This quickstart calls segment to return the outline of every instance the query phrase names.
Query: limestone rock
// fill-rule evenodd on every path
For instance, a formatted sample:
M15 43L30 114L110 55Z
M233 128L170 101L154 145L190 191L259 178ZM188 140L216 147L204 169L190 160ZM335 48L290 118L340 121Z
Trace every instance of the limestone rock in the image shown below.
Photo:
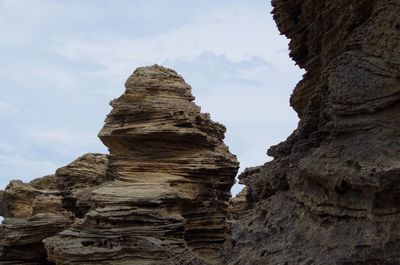
M227 208L230 192L238 166L237 160L223 143L225 129L222 125L212 122L207 114L200 113L200 108L194 104L190 86L175 72L169 69L157 65L149 67L138 68L126 82L126 91L122 96L110 103L113 108L98 136L110 150L107 176L113 180L97 187L91 191L89 200L90 210L80 221L56 236L45 240L50 260L60 264L201 264L215 263L217 253L225 241L227 229L226 220Z
M271 148L268 153L276 159L263 166L250 170L241 176L241 181L248 186L247 210L232 227L232 238L233 246L226 256L229 264L245 265L258 264L338 264L400 264L400 206L399 202L400 178L400 2L396 0L346 0L330 1L308 0L273 0L274 16L280 31L290 39L290 54L297 64L307 71L302 81L296 86L290 102L300 117L299 128L284 142Z
M108 161L106 155L88 154L83 156L64 168L59 169L56 174L47 176L34 180L28 184L18 181L12 181L5 190L0 193L0 214L6 218L0 226L0 264L52 264L47 259L47 254L42 241L46 238L53 236L62 231L72 224L75 220L87 210L87 204L82 208L81 203L86 196L83 192L88 190L90 186L97 185L105 181L105 169ZM75 190L79 187L79 191Z
M1 264L50 264L46 258L46 252L42 242L42 240L59 232L72 223L71 217L66 214L59 214L47 213L45 214L37 214L28 218L6 218L0 228L0 258Z
M246 209L246 205L247 187L246 187L234 197L229 200L228 213L228 219L232 224L232 222L236 222Z
M0 227L0 260L5 264L141 264L199 264L219 264L217 256L227 237L228 229L226 221L231 188L238 169L238 162L223 143L225 126L211 121L209 114L200 113L200 109L194 102L190 87L175 71L156 65L149 67L138 68L126 82L126 91L122 96L111 102L113 109L106 119L104 127L98 135L109 149L111 155L87 154L59 170L53 175L37 179L28 184L14 180L0 195L0 214L7 218Z

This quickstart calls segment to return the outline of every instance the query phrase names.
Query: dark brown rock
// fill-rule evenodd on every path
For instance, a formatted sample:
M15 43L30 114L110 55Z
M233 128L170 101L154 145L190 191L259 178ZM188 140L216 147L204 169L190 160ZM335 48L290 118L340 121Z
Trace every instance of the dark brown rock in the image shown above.
M299 128L284 142L271 148L268 153L276 159L260 167L250 170L241 176L241 181L248 186L247 204L249 208L232 227L233 248L228 251L227 260L229 264L247 265L256 264L400 264L400 218L399 214L400 164L400 2L391 0L346 0L330 1L308 0L273 0L274 17L281 32L291 39L290 44L291 55L298 65L307 71L302 81L297 85L291 99L291 104L300 116Z

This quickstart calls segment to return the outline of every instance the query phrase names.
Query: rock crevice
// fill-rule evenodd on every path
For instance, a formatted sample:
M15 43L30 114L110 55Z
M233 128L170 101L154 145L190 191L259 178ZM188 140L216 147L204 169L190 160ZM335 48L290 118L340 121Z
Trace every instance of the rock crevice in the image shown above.
M260 167L247 170L240 177L241 181L248 186L247 210L232 227L232 239L235 243L229 255L228 263L240 264L400 264L399 246L400 238L399 215L400 127L400 38L399 23L400 2L391 0L345 0L333 1L299 0L292 1L272 0L274 17L280 31L290 39L290 54L297 64L308 72L295 88L290 102L300 117L298 129L284 142L270 148L267 153L275 159Z

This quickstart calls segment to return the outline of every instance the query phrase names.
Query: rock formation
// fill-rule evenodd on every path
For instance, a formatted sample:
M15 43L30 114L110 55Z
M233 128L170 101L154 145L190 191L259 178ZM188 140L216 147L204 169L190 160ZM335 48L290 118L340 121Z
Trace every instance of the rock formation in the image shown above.
M234 197L229 200L228 210L228 214L227 218L229 222L236 222L239 218L240 216L246 208L246 203L247 189L246 187L241 191Z
M270 148L267 153L275 159L261 166L247 169L239 178L248 188L237 198L229 201L231 188L239 164L223 143L225 127L213 121L194 104L190 87L174 71L158 66L138 68L127 81L125 94L110 103L113 108L98 136L109 149L110 155L87 154L50 176L35 180L28 184L14 180L0 195L0 214L6 218L0 229L0 264L160 264L299 265L367 265L400 264L400 4L397 0L273 0L274 16L280 31L290 39L290 54L297 64L307 72L295 89L290 102L300 117L298 129L284 142ZM226 235L228 215L231 235ZM223 244L226 249L219 253Z
M28 184L18 181L12 181L0 195L0 214L6 218L0 226L0 264L50 264L47 259L47 255L42 240L54 235L70 226L73 222L87 211L88 207L86 203L87 195L94 186L106 181L105 170L108 161L106 155L88 154L79 158L67 166L58 170L56 174L34 180Z
M225 241L228 229L226 219L231 187L238 168L238 162L223 143L225 127L210 120L209 115L201 113L199 107L194 104L190 86L175 71L157 65L149 67L138 68L126 82L126 91L122 96L110 103L113 108L98 136L109 149L110 155L86 155L66 167L59 169L54 176L49 176L26 184L14 180L0 196L0 214L6 218L0 229L0 259L7 264L43 264L47 262L61 264L218 264L217 255Z
M261 264L321 264L325 265L400 264L400 61L400 2L396 0L343 0L331 1L309 0L273 0L274 16L280 31L290 39L290 55L298 65L306 70L303 80L297 85L291 98L291 104L300 117L298 129L284 142L269 149L268 154L274 157L273 161L262 166L246 170L239 179L248 187L247 210L232 227L232 242L226 260L228 264L242 265Z

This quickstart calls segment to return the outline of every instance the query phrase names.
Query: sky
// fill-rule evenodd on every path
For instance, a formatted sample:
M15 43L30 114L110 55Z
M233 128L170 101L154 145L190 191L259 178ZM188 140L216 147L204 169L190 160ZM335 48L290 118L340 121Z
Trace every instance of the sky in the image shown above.
M268 0L208 0L196 1L174 0L40 0L0 0L0 125L0 189L4 188L11 179L29 180L54 173L57 168L64 166L83 154L91 152L108 153L106 149L97 137L106 116L110 111L109 101L123 93L125 81L137 66L159 64L175 69L192 86L197 105L201 106L203 112L209 112L213 120L227 126L226 143L241 163L241 172L247 167L260 165L271 159L265 154L268 147L285 140L297 126L298 119L296 113L288 106L291 92L303 73L289 58L287 48L288 40L278 32L271 14L271 7ZM243 187L235 185L231 192L235 194Z

